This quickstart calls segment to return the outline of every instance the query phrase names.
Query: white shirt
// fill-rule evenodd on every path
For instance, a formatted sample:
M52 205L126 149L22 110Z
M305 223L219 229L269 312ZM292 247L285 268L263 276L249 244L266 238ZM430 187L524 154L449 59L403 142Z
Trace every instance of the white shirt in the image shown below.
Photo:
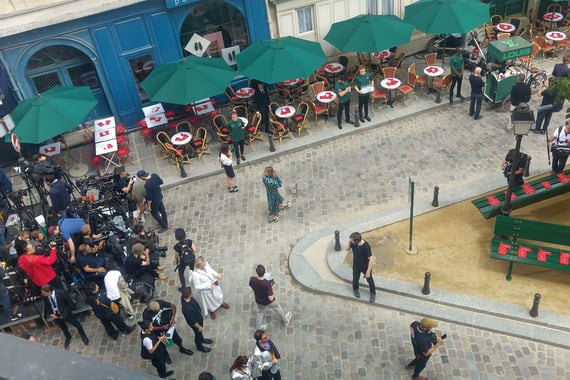
M554 142L556 145L563 146L568 146L568 142L567 142L570 138L570 132L567 133L564 126L560 126L562 127L559 127L554 130L553 137L555 138ZM559 132L560 129L560 134Z
M106 290L107 296L111 301L118 300L121 296L118 285L118 280L121 275L120 271L116 270L108 271L104 278L104 282Z
M220 160L223 165L228 166L232 166L233 162L232 161L229 157L222 153L220 155Z

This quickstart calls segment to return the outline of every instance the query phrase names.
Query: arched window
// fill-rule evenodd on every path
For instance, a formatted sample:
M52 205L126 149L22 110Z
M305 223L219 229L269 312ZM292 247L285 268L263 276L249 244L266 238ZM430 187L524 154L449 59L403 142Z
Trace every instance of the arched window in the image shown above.
M183 22L180 35L181 47L185 56L191 54L183 49L195 33L209 40L210 44L205 56L217 57L221 57L221 49L239 45L242 50L249 45L249 36L246 20L237 8L225 2L216 0L212 0L197 4Z

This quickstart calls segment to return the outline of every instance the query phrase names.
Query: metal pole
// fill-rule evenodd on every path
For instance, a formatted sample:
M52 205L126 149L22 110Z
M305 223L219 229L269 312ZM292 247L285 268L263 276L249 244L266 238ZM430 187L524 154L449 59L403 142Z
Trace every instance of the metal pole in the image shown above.
M533 305L529 313L530 316L536 318L538 315L538 310L541 298L541 294L537 293L534 295Z
M432 204L433 207L437 207L439 206L438 197L439 191L439 187L437 186L434 187L434 192Z
M426 272L425 274L424 281L424 285L422 289L422 294L427 295L431 294L430 293L430 282L431 274L430 272Z
M523 135L516 135L516 140L515 153L513 159L511 170L509 178L508 187L505 202L501 210L503 216L509 216L512 210L511 204L511 200L512 192L514 184L515 172L517 169L520 150L522 139Z
M342 247L341 249L340 236L340 234L338 230L337 229L334 233L335 237L335 248L334 246L335 251L341 251Z
M412 249L413 229L413 218L414 198L414 182L410 180L410 217L409 238L409 249L408 249L411 253Z

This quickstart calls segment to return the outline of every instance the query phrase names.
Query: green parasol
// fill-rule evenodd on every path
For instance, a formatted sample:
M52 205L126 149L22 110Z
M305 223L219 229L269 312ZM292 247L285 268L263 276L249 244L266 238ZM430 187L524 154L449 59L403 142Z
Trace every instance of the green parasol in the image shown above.
M193 103L201 99L206 98L223 93L227 86L235 76L236 72L221 58L213 58L189 56L177 61L160 65L159 64L141 84L142 87L153 101L157 101L183 105Z
M278 39L257 41L236 56L238 67L240 74L268 83L276 83L291 79L307 77L316 69L327 60L327 58L321 48L319 43L308 41L293 37L285 37Z
M371 53L380 51L409 42L414 26L403 21L399 18L393 15L358 15L358 16L339 22L333 24L324 39L341 51L356 52L366 52Z

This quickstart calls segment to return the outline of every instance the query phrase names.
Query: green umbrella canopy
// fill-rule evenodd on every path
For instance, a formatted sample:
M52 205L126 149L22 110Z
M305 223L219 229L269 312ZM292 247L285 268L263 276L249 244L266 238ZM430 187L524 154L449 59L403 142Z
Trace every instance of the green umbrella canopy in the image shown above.
M324 39L341 51L360 52L367 52L371 53L380 51L409 42L414 26L404 22L399 18L393 15L360 15L344 21L334 23Z
M153 101L157 101L183 105L193 103L201 99L206 98L223 93L227 86L235 76L236 72L221 58L214 58L189 56L177 61L159 65L150 74L141 84L142 87Z
M240 74L268 83L276 83L291 79L306 77L327 60L327 58L321 48L319 43L308 41L293 37L281 37L283 38L269 40L257 41L236 56L237 63Z
M458 33L465 34L489 20L489 5L478 0L421 0L405 7L405 14L404 21L415 26L418 29L428 34L443 34Z
M69 131L77 127L98 103L88 86L82 87L57 87L20 102L11 114L15 127L12 132L16 134L21 142L26 143L40 144L54 137Z

